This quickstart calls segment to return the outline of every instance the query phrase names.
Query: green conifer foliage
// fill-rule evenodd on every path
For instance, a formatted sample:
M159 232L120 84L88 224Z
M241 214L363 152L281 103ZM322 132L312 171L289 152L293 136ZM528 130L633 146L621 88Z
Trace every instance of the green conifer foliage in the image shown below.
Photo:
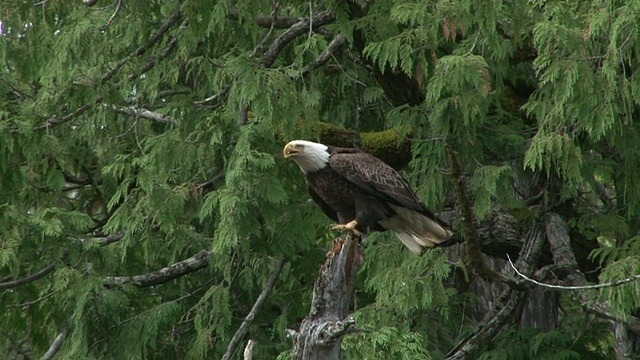
M640 257L640 131L637 122L640 99L640 3L633 1L444 0L346 1L249 1L5 0L0 8L0 311L0 350L5 358L164 359L241 358L247 339L255 340L254 359L293 358L291 333L309 312L314 282L337 233L308 195L302 172L280 154L288 140L304 139L342 146L360 146L398 167L428 206L452 224L456 234L450 243L415 257L390 232L368 235L350 311L356 320L356 332L343 338L344 359L545 359L610 358L624 349L636 354L640 327ZM544 299L535 298L532 284L510 270L506 255L529 277L555 286L597 286L583 290L548 290ZM249 327L235 351L228 346L244 323ZM276 279L272 290L265 286L273 275Z

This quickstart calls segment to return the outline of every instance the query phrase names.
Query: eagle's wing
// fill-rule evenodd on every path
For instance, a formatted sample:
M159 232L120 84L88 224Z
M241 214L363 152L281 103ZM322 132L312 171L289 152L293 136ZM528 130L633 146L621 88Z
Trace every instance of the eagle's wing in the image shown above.
M417 196L411 188L407 181L396 171L388 165L379 159L367 153L359 151L347 151L343 152L337 151L332 154L330 160L330 165L333 170L370 195L377 196L390 203L404 207L421 213L441 222L437 217Z
M338 220L338 216L336 211L319 196L316 192L311 186L307 185L308 191L315 203L319 205L322 210L328 217L337 222Z

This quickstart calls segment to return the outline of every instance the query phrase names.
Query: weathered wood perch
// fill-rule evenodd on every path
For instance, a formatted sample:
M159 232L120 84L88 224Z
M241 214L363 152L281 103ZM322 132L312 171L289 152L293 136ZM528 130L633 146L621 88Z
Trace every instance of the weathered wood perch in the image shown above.
M349 234L345 239L335 239L333 249L328 252L326 261L321 267L319 276L314 285L313 297L309 315L303 320L299 332L295 335L294 354L294 359L317 360L340 360L342 337L355 329L355 322L352 317L348 317L351 298L355 287L356 273L364 261L360 237Z

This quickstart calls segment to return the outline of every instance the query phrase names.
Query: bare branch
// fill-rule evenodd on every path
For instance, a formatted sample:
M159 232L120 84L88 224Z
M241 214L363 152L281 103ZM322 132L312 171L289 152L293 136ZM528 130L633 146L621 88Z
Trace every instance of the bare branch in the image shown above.
M144 108L139 108L132 106L127 107L115 105L104 105L119 113L135 116L138 118L142 118L152 120L158 122L165 123L169 123L174 125L178 125L178 120L168 115L163 114L156 112L151 111Z
M64 260L68 255L68 249L65 249L62 254L61 258L53 262L38 272L21 279L0 283L0 290L13 288L32 282L41 278L49 274L54 271L56 264L59 260Z
M121 286L129 284L139 287L147 287L161 284L201 269L208 265L213 253L211 250L203 250L188 258L161 269L145 274L133 276L109 276L105 278L104 283L108 286Z
M52 343L50 347L47 351L40 359L41 360L50 360L54 358L58 351L59 351L66 336L67 330L65 329L58 335Z
M240 326L232 338L222 359L223 360L230 360L235 353L240 343L260 309L262 305L272 290L286 262L285 258L281 257L276 264L274 269L267 280L263 289L249 313L245 318Z
M274 41L264 55L260 63L261 66L267 67L271 66L277 57L284 48L287 45L297 37L307 32L307 30L322 26L335 20L335 11L325 11L317 14L311 19L305 19L296 23L278 37Z

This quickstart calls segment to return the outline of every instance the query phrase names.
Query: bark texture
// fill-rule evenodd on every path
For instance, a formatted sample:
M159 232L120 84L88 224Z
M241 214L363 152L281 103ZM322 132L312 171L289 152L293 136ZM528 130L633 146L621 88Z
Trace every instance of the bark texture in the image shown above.
M294 354L294 359L317 360L340 360L342 337L354 329L355 321L348 316L349 306L355 285L356 273L364 261L359 237L348 234L345 240L335 239L333 248L327 255L327 259L320 269L319 276L315 283L310 313L302 322L299 332L295 335Z

